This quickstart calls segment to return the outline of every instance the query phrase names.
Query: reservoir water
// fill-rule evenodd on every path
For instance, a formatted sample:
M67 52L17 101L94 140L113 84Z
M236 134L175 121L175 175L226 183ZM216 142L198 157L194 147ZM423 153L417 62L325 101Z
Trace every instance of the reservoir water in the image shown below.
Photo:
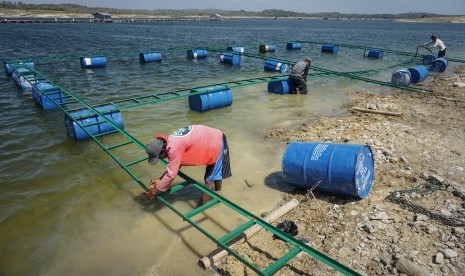
M62 113L58 111L41 111L32 100L30 91L23 92L2 72L0 82L0 275L211 275L212 271L203 271L196 261L217 246L162 204L141 200L140 195L143 190L104 152L92 141L75 141L67 137ZM62 56L58 59L40 59L35 68L50 79L93 105L116 100L217 83L280 74L263 71L264 60L244 56L239 67L218 63L218 53L210 52L205 60L187 60L186 51L200 46L224 49L229 46L243 46L246 52L257 54L260 44L276 44L277 52L264 54L268 58L279 58L295 62L310 56L315 66L343 72L381 69L365 77L389 82L396 65L406 61L411 57L385 53L383 59L363 59L363 49L340 47L337 55L322 54L319 44L303 44L301 50L286 51L286 43L293 41L314 41L389 49L414 53L418 42L427 42L433 32L447 44L447 57L465 60L465 24L405 23L391 21L259 20L244 19L206 22L162 22L139 24L0 24L0 58L5 60ZM224 182L221 195L256 215L270 210L281 201L282 192L286 187L277 187L268 178L281 170L281 160L286 144L264 139L266 131L274 127L298 124L310 113L325 116L344 116L348 90L389 94L400 90L339 77L325 77L309 76L309 95L277 95L268 93L266 83L234 88L232 106L203 113L190 111L187 97L123 111L125 129L143 143L159 132L168 133L189 124L203 124L221 129L227 135L231 153L232 177ZM134 52L160 51L163 57L163 62L140 65L137 53L108 58L106 69L84 70L80 68L79 57L83 55ZM236 227L239 222L217 208L206 214L217 229ZM137 174L147 183L164 172L162 165L150 166L144 162L138 165ZM199 195L188 190L176 199L178 207L188 209L194 207ZM182 168L183 172L202 183L204 168ZM452 73L452 62L444 74Z

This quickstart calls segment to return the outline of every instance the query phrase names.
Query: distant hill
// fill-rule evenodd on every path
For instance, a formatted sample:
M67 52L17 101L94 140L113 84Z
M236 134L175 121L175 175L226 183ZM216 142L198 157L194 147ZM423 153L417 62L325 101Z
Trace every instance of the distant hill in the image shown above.
M74 4L28 4L21 2L16 2L2 1L0 4L0 10L19 10L29 12L36 11L81 14L91 14L103 11L113 14L114 16L131 14L150 17L155 16L208 16L212 14L219 14L225 17L258 17L281 18L321 18L338 19L342 18L357 19L383 19L387 20L400 19L408 19L406 20L434 17L454 17L451 15L446 15L427 13L413 13L391 14L347 14L335 12L304 13L273 9L269 9L257 12L242 10L229 10L207 9L168 9L146 10L124 9L119 9L100 7L90 7Z

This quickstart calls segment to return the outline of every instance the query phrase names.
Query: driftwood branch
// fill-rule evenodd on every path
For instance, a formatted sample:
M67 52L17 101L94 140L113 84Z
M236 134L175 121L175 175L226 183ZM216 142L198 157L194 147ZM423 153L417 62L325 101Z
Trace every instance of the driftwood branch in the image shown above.
M456 79L460 77L460 75L457 75L449 77L443 77L439 79L441 80L447 80L445 81Z
M450 98L441 96L437 96L437 98L446 100L450 101L459 102L461 101L458 99Z
M371 113L384 115L391 116L401 116L402 114L402 113L386 111L376 110L361 108L357 107L353 107L352 110L354 111L358 111L367 113Z

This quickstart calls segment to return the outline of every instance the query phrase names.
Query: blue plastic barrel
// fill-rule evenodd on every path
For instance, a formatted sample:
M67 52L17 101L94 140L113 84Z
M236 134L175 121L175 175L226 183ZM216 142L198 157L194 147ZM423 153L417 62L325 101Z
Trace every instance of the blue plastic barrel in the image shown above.
M230 52L232 52L238 54L243 54L245 51L244 47L227 47L227 51Z
M223 53L219 55L219 58L220 62L225 63L227 63L233 65L239 65L241 60L241 56L239 54L233 53Z
M14 71L13 69L7 62L3 61L4 65L5 73L9 76L11 76ZM23 61L18 63L19 66L23 66L23 64L25 68L35 69L34 68L34 63L31 61Z
M276 46L274 45L260 45L259 47L259 51L262 52L275 52L276 48Z
M216 86L198 89L192 90L191 93L196 92L202 92L203 94L192 95L188 97L189 105L190 109L194 111L201 112L207 111L212 109L216 109L232 105L232 92L227 86L223 85Z
M13 72L13 70L9 64L4 61L3 60L5 73L9 76L11 76Z
M332 53L336 54L338 51L338 45L323 45L321 51L321 52L328 53Z
M391 83L398 85L407 86L409 86L411 82L411 75L410 71L406 68L402 68L404 69L399 69L395 71L392 75L391 79Z
M282 161L282 170L284 179L289 184L298 188L313 189L322 192L365 198L368 194L371 188L374 177L374 162L372 152L370 147L366 145L301 142L300 142L291 142L287 147L284 153Z
M195 59L206 58L208 54L208 51L204 49L192 49L187 51L187 57L190 59Z
M444 72L446 69L448 65L448 60L445 58L436 58L430 65L430 66L429 70L433 72Z
M429 65L438 57L434 54L430 54L423 56L422 60L422 64L425 65Z
M96 56L92 57L80 57L80 62L82 70L83 69L101 68L105 68L106 66L106 58L103 56Z
M21 75L31 74L32 73L29 69L22 67L15 69L14 71L13 69L12 76L13 80L17 86L20 86L20 79Z
M70 115L65 117L65 124L67 131L68 136L76 140L82 140L86 139L90 137L76 122L76 121L80 123L93 135L104 134L116 129L104 119L97 115L93 114L93 111L89 109L82 109L82 110L71 112ZM124 127L122 115L115 105L111 104L94 108L104 115L108 119L112 120L119 128L123 129ZM84 126L89 125L88 128Z
M268 92L278 94L289 94L290 90L288 81L287 80L282 80L272 81L268 83Z
M140 53L139 55L139 59L141 63L155 62L159 62L163 60L162 59L161 53L157 52L148 52L146 53Z
M419 66L416 66L409 68L408 69L411 75L411 83L417 83L422 81L427 78L428 72L428 71L426 67L422 65L417 65Z
M286 46L287 50L297 50L301 49L302 44L298 42L288 42Z
M282 73L288 72L289 70L289 65L287 64L272 60L266 60L265 63L264 67L264 71L276 71Z
M364 56L365 57L371 58L375 58L379 59L383 58L383 51L382 51L378 49L365 49Z
M36 76L29 68L21 67L14 70L13 69L12 77L16 85L20 87L23 91L30 90L34 84L38 83L39 82L36 77Z
M66 98L64 93L56 87L49 83L36 83L32 88L32 97L34 101L40 108L44 110L51 109L56 109L58 108L57 104L66 104L67 102Z

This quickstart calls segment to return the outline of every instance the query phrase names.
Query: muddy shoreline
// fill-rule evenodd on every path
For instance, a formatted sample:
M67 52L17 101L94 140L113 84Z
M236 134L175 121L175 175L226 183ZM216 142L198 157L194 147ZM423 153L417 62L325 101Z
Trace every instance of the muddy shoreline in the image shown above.
M375 162L375 179L369 196L363 200L297 189L290 192L283 192L283 202L296 198L300 202L298 207L274 223L276 225L285 220L292 220L297 224L299 232L296 237L307 242L311 246L363 275L465 275L465 269L465 138L465 67L457 67L453 76L436 76L430 84L432 92L421 93L401 92L390 95L371 94L367 91L349 92L348 115L343 118L333 118L314 116L306 117L304 123L293 126L268 130L264 139L274 139L283 143L294 141L319 141L339 143L367 144L372 148ZM263 269L289 250L284 242L270 238L270 233L262 231L247 242L236 246L236 250ZM301 254L278 272L279 275L334 275L334 271L305 254ZM229 255L213 268L219 275L255 275L255 273ZM353 107L368 110L386 112L385 114L357 111Z

